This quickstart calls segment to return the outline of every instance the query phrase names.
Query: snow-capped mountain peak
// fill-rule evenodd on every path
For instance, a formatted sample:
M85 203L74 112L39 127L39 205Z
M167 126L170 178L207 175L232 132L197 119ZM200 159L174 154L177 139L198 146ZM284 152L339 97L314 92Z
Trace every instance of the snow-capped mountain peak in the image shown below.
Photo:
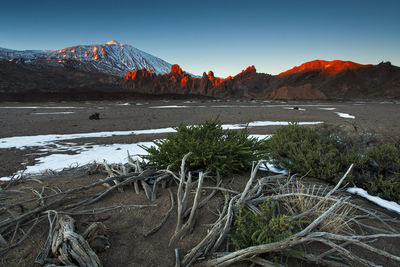
M121 44L117 41L115 40L111 40L105 44L110 45L119 45Z
M69 65L73 62L73 67L79 70L88 71L97 71L118 76L123 76L129 71L145 68L157 74L169 73L172 65L169 63L157 57L153 56L130 45L120 43L114 40L112 40L104 44L88 45L81 45L55 50L29 50L19 51L8 49L0 48L0 59L34 64Z

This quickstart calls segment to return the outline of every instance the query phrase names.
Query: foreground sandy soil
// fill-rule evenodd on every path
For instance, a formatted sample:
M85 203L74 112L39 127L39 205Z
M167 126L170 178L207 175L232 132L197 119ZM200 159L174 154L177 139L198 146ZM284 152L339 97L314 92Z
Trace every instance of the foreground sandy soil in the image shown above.
M364 102L276 102L248 101L174 100L168 101L139 99L128 103L118 102L30 103L0 103L0 138L19 136L132 130L164 128L181 124L193 124L218 117L225 123L235 124L256 121L322 121L354 131L376 131L388 137L394 137L400 133L400 105L396 103ZM136 194L133 188L125 188L123 192L114 192L102 201L88 207L94 208L136 204L157 206L141 208L125 208L94 215L77 216L77 231L81 232L94 221L101 221L109 228L111 248L98 254L104 266L171 266L175 264L174 248L167 245L176 221L176 208L159 232L146 238L143 234L151 229L159 222L170 207L169 193L165 190L160 190L154 203L147 200L143 192ZM30 266L43 245L48 233L48 222L43 220L24 244L14 249L0 259L0 266ZM27 181L12 188L27 192L21 199L32 197L31 187L39 191L45 188L56 188L63 191L81 186L105 177L104 174L56 178L39 183L35 181ZM196 245L206 233L210 223L214 222L217 217L215 210L222 207L223 195L218 193L207 206L202 208L194 232L176 245L182 253ZM30 154L37 152L39 148L16 149L0 149L0 176L10 175L24 166L20 164L34 164L37 156ZM125 143L133 143L141 141L150 141L163 136L159 134L146 135L115 136L104 138L92 138L88 140L73 140L78 143L90 142L94 144ZM242 190L250 174L246 173L225 180L225 187L236 190ZM399 215L384 210L362 199L354 197L355 201L367 207L372 207L384 212L395 218L400 219ZM250 128L250 132L257 134L269 134L274 132L276 126ZM392 241L378 240L396 255L400 255L400 246ZM339 117L335 112L346 113L355 116L355 119ZM100 120L89 120L88 116L96 112L100 113ZM101 186L90 189L87 194L93 194L105 189ZM160 106L188 106L184 108L169 107L165 108L153 108ZM384 266L393 266L392 262L383 260ZM172 191L176 193L176 186L172 185ZM337 108L332 111L325 108Z

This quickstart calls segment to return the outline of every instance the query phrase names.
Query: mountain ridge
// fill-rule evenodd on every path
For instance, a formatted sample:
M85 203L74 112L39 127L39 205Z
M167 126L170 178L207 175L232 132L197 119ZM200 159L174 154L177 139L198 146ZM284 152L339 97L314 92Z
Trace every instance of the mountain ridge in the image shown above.
M96 45L79 45L56 50L30 50L20 51L9 49L0 49L0 93L13 95L24 94L28 96L35 93L68 95L91 94L117 94L124 95L135 94L155 96L166 95L218 97L232 98L293 99L342 99L365 98L400 98L400 68L392 65L388 62L376 65L368 64L361 64L350 61L335 60L331 61L321 60L313 60L292 68L277 75L257 73L255 66L250 66L236 75L223 78L215 77L213 71L204 72L202 76L196 77L182 70L177 64L173 65L133 47L112 40L104 44Z
M0 59L12 61L17 63L38 64L46 64L56 66L61 66L68 65L71 60L75 61L74 68L79 71L99 71L104 73L121 77L128 71L144 68L149 69L158 74L168 73L172 64L127 44L122 44L114 40L112 40L104 44L84 45L80 45L54 50L24 50L20 51L4 48L0 48Z

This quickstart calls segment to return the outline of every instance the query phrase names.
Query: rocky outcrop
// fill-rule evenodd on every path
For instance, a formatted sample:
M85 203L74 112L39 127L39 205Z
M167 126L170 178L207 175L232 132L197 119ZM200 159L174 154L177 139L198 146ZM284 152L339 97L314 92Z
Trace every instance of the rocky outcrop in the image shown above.
M194 77L183 70L177 65L172 65L169 74L157 74L150 70L144 68L133 71L128 71L123 78L92 71L78 71L74 66L81 63L71 60L62 66L51 66L47 64L29 64L18 62L0 60L0 94L37 93L48 93L79 94L87 92L102 93L161 95L191 95L228 98L289 99L353 99L400 98L400 68L392 65L388 62L375 65L363 65L352 62L338 61L312 61L275 76L257 72L255 67L251 66L234 76L225 78L215 77L214 72L203 73L202 77Z
M372 65L366 65L360 64L350 61L332 60L334 61L315 60L313 61L307 62L299 66L297 66L287 71L281 73L277 76L283 76L296 73L303 72L315 71L324 74L329 75L333 75L337 74L346 70L356 70L360 68L364 68Z
M400 68L393 66L389 63L382 63L378 65L363 65L348 61L322 61L318 60L307 63L275 76L256 72L255 66L251 66L235 76L230 76L224 79L215 77L213 72L203 73L202 78L195 78L187 74L177 65L173 65L169 74L159 75L154 75L150 72L143 69L126 75L125 80L121 82L122 87L136 92L156 94L186 94L216 97L236 97L282 99L340 99L363 98L400 98Z

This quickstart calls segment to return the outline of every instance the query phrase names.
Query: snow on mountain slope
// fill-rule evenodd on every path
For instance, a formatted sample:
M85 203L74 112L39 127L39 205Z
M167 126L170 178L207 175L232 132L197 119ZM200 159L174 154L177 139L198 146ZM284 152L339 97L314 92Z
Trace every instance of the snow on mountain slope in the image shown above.
M63 65L70 64L74 61L73 67L79 70L88 71L98 71L118 76L123 76L129 71L145 68L157 74L169 73L171 68L171 64L161 59L144 52L130 45L125 44L121 44L113 40L105 44L89 45L80 45L57 50L30 50L18 51L4 48L0 48L0 59L4 59L12 61L34 64L40 64Z

